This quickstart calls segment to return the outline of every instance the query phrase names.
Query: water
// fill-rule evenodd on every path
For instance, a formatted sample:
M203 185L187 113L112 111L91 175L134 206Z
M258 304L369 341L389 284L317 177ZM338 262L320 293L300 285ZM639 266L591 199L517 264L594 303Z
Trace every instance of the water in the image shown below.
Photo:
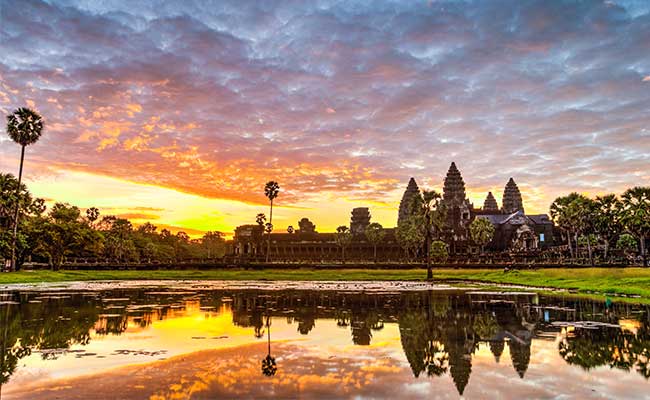
M4 343L1 363L2 399L72 399L105 398L136 399L265 397L342 398L466 398L650 398L650 306L521 293L494 293L444 287L431 287L421 284L344 284L162 283L104 283L22 288L0 292L0 339Z

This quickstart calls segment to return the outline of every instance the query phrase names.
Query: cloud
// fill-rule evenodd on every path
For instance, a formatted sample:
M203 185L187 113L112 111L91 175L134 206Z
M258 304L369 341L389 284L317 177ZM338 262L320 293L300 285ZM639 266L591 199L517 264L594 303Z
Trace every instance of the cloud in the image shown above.
M262 186L270 178L282 183L284 203L296 205L328 195L379 202L396 201L385 197L400 192L410 176L439 187L450 162L457 161L469 188L482 198L482 188L502 188L510 175L516 178L533 210L544 212L558 191L620 191L629 186L650 183L647 176L633 174L649 164L650 144L646 137L650 96L646 84L650 67L649 10L634 2L593 2L497 1L468 5L461 2L331 2L291 4L224 1L209 7L198 1L154 3L66 1L54 4L34 0L26 2L7 1L3 7L0 73L0 111L7 113L24 104L36 107L46 118L46 131L41 141L29 149L31 161L43 167L87 172L170 188L207 197L264 204ZM2 142L1 157L15 161L17 152L9 143Z

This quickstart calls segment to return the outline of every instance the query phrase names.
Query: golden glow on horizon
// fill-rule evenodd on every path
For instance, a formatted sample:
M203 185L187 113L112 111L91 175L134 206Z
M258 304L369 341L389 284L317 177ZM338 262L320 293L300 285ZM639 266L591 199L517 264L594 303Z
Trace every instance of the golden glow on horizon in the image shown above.
M159 186L128 181L111 177L78 171L61 170L56 174L45 175L27 182L30 190L35 196L45 198L50 206L55 202L66 202L82 208L98 207L102 215L115 215L130 219L136 226L148 221L161 228L166 228L175 232L182 230L197 238L207 231L221 231L230 237L237 226L254 223L256 213L269 213L269 207L265 204L256 205L234 200L214 199ZM319 232L333 232L338 226L349 224L351 210L355 207L369 207L373 220L388 228L395 226L397 210L406 182L403 187L385 194L386 202L364 200L363 194L325 192L319 193L320 201L313 200L313 195L307 200L283 207L281 194L274 204L274 224L276 232L284 232L289 224L296 228L299 220L305 216L315 223ZM520 185L527 213L547 213L546 197L550 194L542 188L531 187ZM503 188L495 187L478 187L468 191L468 197L475 207L481 207L488 191L492 191L500 204ZM422 186L442 192L442 186Z

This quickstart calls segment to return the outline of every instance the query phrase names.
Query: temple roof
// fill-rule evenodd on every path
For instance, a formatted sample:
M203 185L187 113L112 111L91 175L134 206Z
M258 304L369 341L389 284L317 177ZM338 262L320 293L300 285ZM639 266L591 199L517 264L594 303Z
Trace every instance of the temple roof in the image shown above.
M463 203L466 197L464 182L460 172L453 161L452 162L445 178L443 188L443 200L447 206L458 206Z
M406 189L400 202L398 218L398 226L400 222L407 218L411 210L410 209L413 203L413 199L416 195L420 195L420 190L414 178L412 176L409 181Z
M499 210L498 204L491 191L489 191L487 196L484 202L483 209L483 211L491 211L498 212Z
M523 203L521 194L512 176L507 183L504 190L502 210L506 213L512 213L518 211L524 211Z

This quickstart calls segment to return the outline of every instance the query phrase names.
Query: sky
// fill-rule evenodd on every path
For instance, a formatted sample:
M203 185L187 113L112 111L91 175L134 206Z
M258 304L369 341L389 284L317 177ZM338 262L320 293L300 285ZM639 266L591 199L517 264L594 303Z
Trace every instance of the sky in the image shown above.
M349 223L352 207L369 207L374 220L389 228L396 224L398 203L411 175L422 188L440 190L450 162L455 161L466 183L469 198L479 207L490 190L500 204L504 186L511 176L519 184L527 213L545 213L555 197L575 190L590 195L622 191L634 185L650 185L650 3L644 0L570 1L521 0L469 1L180 1L0 0L0 114L7 115L20 106L30 106L44 115L45 127L42 139L26 151L25 178L31 192L52 202L62 201L116 215L198 235L207 230L230 232L269 209L263 193L264 182L277 180L282 188L274 207L274 226L282 231L303 217L309 217L321 232ZM0 136L0 171L17 174L20 149L4 135Z

